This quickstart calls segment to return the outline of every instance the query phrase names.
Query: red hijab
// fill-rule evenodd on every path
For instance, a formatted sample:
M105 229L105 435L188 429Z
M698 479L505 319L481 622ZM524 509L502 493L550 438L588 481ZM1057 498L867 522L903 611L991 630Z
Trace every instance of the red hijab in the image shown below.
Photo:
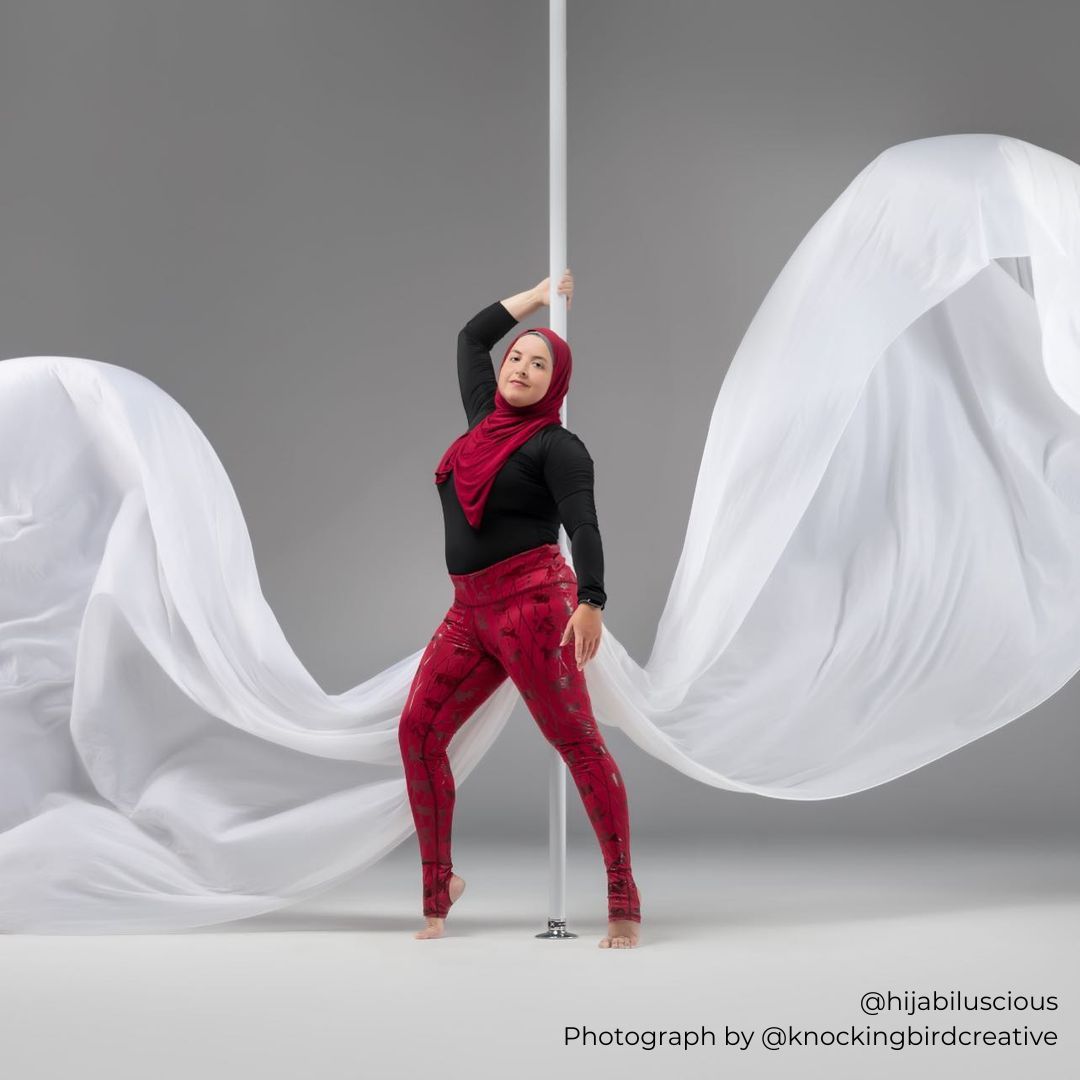
M572 370L572 355L568 342L548 327L535 327L520 332L509 345L500 364L499 372L518 339L525 334L538 334L547 341L553 360L553 370L549 387L542 398L528 406L515 406L505 399L497 387L495 391L495 408L473 428L455 439L443 454L435 473L435 484L442 484L452 471L457 495L467 520L473 528L479 528L486 500L498 471L513 452L539 430L551 424L561 424L560 409L569 387Z

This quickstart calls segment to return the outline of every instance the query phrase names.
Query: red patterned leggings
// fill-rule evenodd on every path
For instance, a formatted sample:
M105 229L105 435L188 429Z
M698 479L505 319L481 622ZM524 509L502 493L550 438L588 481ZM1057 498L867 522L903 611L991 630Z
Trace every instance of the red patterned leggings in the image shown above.
M628 803L619 769L609 753L593 716L584 673L576 667L573 639L558 646L567 622L576 607L577 578L555 543L538 546L466 575L451 575L455 598L420 660L399 725L399 740L421 857L424 915L446 917L449 907L448 887L451 870L451 836L455 786L446 751L452 736L509 675L515 683L546 740L558 750L572 775L600 845L607 873L608 918L640 921L639 899L631 870Z

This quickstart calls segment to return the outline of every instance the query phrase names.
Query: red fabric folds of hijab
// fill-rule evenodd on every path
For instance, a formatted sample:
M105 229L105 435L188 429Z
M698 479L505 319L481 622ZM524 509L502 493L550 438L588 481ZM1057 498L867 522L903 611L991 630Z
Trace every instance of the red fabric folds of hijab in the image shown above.
M494 394L495 408L473 428L455 439L443 454L435 473L435 485L443 483L452 473L457 495L467 520L473 528L479 528L487 498L497 473L510 455L540 429L551 424L561 424L560 409L569 387L572 370L572 354L568 343L549 327L533 327L520 332L508 346L499 367L500 373L508 355L520 337L526 334L538 334L547 341L553 360L553 370L549 387L542 398L528 406L515 406L503 397L497 386Z

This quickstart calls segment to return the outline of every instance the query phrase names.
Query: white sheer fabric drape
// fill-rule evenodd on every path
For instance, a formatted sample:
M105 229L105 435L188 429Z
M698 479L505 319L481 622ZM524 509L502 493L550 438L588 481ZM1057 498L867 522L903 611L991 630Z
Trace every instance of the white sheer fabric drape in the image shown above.
M1080 166L1016 138L956 134L893 146L865 167L803 239L758 309L722 383L707 433L684 545L645 667L628 656L610 625L586 673L597 717L691 778L720 787L791 799L832 798L883 783L944 755L1025 713L1060 688L1080 666L1080 206ZM145 377L98 360L24 356L0 364L0 929L28 932L129 932L186 928L238 919L298 901L371 864L413 832L397 748L397 720L422 648L341 695L324 694L294 654L262 594L242 511L218 457L184 409ZM518 696L509 680L461 729L449 751L461 782L500 732Z

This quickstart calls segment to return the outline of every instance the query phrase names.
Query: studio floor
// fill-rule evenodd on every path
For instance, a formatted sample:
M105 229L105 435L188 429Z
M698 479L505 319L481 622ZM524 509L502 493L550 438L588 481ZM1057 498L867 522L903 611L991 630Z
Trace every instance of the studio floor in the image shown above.
M0 1071L11 1080L237 1078L558 1077L657 1077L937 1078L970 1071L982 1079L1080 1076L1080 852L1077 845L1020 842L818 843L678 848L637 843L634 858L644 917L641 946L632 950L602 950L604 877L597 852L584 838L571 837L566 910L575 940L547 941L533 936L546 927L547 849L456 843L455 866L468 885L440 940L419 941L419 871L412 839L352 881L305 903L274 914L206 930L160 935L78 936L10 935L0 939L2 981ZM1057 998L1055 1010L963 1009L863 1011L864 994L1026 995ZM954 1030L1044 1039L1026 1046L866 1045L868 1040ZM706 1040L698 1045L670 1044L673 1032Z

